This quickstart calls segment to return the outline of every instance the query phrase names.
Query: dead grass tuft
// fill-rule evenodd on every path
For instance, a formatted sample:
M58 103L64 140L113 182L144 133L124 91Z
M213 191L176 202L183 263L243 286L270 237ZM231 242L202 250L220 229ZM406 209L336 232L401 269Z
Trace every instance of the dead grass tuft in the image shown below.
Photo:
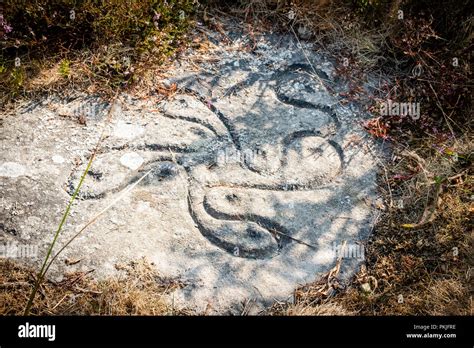
M347 309L336 303L326 303L318 305L313 306L309 306L304 304L298 303L298 304L289 306L287 305L277 305L273 306L272 310L274 315L293 316L334 316L353 315L354 313L347 310Z
M185 310L176 310L164 297L183 285L177 280L161 278L154 269L153 265L143 259L124 265L117 265L120 275L100 281L91 279L90 273L79 272L67 274L62 281L56 283L50 280L43 283L31 310L31 315L173 315L184 314ZM0 315L22 315L34 282L34 271L26 267L18 265L8 260L0 260Z

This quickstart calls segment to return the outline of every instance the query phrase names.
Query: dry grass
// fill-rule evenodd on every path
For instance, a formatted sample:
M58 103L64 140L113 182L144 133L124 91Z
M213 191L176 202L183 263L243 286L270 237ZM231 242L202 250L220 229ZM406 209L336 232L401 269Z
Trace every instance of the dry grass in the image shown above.
M272 309L272 314L276 315L291 316L334 316L353 315L354 313L347 310L347 309L336 303L326 303L318 305L310 306L303 304L299 303L291 306L280 304L274 305Z
M390 32L388 28L375 30L366 27L361 19L351 6L350 2L330 0L299 0L291 1L273 0L261 1L241 0L239 7L231 7L229 12L241 17L246 21L252 23L256 27L274 27L276 23L282 30L317 43L328 52L338 59L349 58L351 63L367 70L375 67L384 59L382 51L387 48L386 41Z
M117 269L121 271L119 276L99 281L93 280L90 274L84 273L75 273L67 274L61 282L46 281L42 286L31 310L31 315L175 315L184 314L184 310L177 310L163 297L183 285L179 281L161 278L156 272L153 265L143 259L126 265L116 265ZM0 260L0 315L22 315L34 282L35 272L29 268L17 265L7 260Z

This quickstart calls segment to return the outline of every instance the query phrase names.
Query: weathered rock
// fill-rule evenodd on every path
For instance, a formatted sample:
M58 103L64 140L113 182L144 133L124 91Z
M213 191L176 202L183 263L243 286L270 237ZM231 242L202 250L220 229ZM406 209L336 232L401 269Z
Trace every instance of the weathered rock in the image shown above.
M202 71L194 72L183 62L168 82L177 84L181 92L165 102L135 100L131 97L123 98L108 124L104 116L109 105L87 96L69 102L49 98L40 104L24 106L4 120L2 140L3 152L0 174L2 183L1 223L3 239L38 244L41 257L86 166L88 157L104 126L108 133L88 174L59 243L64 243L91 218L150 170L149 175L111 208L67 249L52 270L57 275L64 271L94 268L96 276L103 277L116 271L113 264L146 256L166 276L183 278L187 286L172 293L175 305L185 305L196 309L220 312L238 309L243 300L251 298L264 305L275 299L286 299L297 285L311 281L332 267L344 242L354 246L366 239L371 227L371 209L363 199L375 195L375 162L365 143L350 140L363 134L359 124L364 114L343 106L326 88L328 84L336 87L332 63L321 55L308 51L304 56L290 37L278 37L279 45L270 37L261 39L254 52L222 50L216 63L202 63ZM351 275L363 254L352 248L351 255L344 255L343 276ZM85 125L59 115L57 110L76 110L88 117ZM68 267L61 260L82 258L80 263ZM80 108L82 98L88 107Z

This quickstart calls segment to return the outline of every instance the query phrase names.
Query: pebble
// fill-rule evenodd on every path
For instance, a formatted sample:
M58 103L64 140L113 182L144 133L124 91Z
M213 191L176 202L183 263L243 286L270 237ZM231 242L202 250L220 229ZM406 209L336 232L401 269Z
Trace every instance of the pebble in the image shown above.
M54 155L53 157L52 155L52 161L56 164L61 164L65 162L65 160L62 156L58 155Z
M137 169L144 163L144 159L141 156L134 152L130 152L125 154L120 158L120 163L124 166L132 170L136 170Z

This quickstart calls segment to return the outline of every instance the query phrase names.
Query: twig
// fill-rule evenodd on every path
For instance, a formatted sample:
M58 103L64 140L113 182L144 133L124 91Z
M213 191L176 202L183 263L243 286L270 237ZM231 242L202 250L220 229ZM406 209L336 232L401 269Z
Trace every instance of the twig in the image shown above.
M456 142L457 142L454 131L451 125L448 120L448 119L458 126L460 129L459 125L456 124L445 112L441 104L437 94L433 87L432 86L430 82L429 85L434 94L436 98L436 104L442 113L448 126L455 141Z
M56 309L63 301L68 295L69 294L65 294L57 304L52 308L50 312L54 311L54 309Z
M82 293L90 293L98 295L102 294L104 292L98 291L96 291L87 289L83 289L77 286L74 289Z

